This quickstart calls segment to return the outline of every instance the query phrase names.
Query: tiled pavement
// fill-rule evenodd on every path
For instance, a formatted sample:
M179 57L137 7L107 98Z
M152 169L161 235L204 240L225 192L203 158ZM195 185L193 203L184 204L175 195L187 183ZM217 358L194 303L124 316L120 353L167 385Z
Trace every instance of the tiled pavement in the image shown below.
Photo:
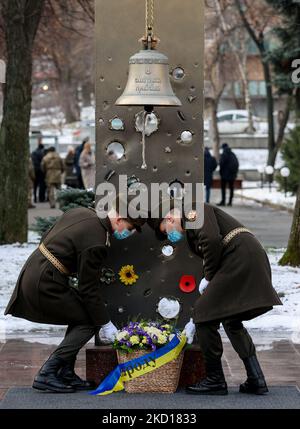
M50 354L54 347L53 345L47 345L36 342L30 342L19 339L12 339L0 344L0 400L3 398L8 388L15 386L30 386L37 371ZM300 389L300 345L294 344L289 340L281 340L279 341L274 341L270 349L258 351L258 356L268 383L271 386L297 385ZM227 381L230 386L238 386L245 378L245 373L242 363L239 359L229 343L224 341L224 350L223 361L224 369ZM77 374L83 377L85 376L85 352L83 349L78 356L77 365ZM53 340L59 344L60 339L58 338Z

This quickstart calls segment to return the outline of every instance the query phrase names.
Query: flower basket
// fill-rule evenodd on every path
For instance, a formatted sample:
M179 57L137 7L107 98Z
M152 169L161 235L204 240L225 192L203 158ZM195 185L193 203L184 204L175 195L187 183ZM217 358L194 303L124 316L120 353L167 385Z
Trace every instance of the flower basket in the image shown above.
M148 361L149 365L144 366L143 368L134 370L132 377L124 381L124 387L126 392L131 393L156 392L163 393L173 393L177 390L183 359L183 348L179 346L178 352L174 352L173 356L173 360L167 359L166 362L163 358L164 354L172 351L172 347L178 347L174 345L183 339L180 332L170 325L164 322L143 321L141 322L131 322L118 332L114 343L114 347L117 351L119 365L135 359L141 358L137 368L141 365ZM153 369L149 371L148 366L152 366L150 360L153 364ZM152 352L145 360L142 358ZM130 369L130 363L126 366Z
M128 393L175 393L178 387L181 369L183 361L184 351L182 351L178 357L178 358L162 366L151 372L134 379L129 382L124 382L125 391ZM129 353L120 352L118 349L117 354L119 364L140 357L149 353L149 351L136 351Z

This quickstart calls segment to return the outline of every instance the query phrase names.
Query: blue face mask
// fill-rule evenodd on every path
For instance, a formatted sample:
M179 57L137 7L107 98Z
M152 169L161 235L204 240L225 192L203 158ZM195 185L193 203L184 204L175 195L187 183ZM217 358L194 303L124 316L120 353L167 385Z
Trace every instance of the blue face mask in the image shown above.
M167 237L168 235L168 240L173 243L175 243L181 241L183 238L183 234L175 229L173 231L169 232L168 231Z
M127 238L131 236L132 235L132 231L130 231L126 228L124 229L120 232L118 231L114 231L114 237L119 240L122 240Z

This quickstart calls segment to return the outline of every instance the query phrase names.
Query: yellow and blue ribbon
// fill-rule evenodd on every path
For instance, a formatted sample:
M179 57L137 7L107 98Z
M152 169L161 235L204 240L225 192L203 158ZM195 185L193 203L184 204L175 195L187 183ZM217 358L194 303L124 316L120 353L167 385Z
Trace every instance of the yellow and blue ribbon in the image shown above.
M181 337L176 336L166 345L150 353L118 365L101 383L96 390L88 393L91 395L107 395L124 389L124 383L153 371L177 358L181 352L186 342L186 338L183 334Z

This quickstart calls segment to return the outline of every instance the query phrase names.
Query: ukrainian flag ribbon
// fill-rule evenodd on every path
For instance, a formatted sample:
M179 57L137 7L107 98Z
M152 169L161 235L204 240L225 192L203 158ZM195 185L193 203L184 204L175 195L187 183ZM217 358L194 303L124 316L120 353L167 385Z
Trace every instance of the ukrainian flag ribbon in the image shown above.
M186 343L186 338L183 334L180 338L176 336L166 345L150 353L118 365L103 381L96 390L89 392L90 395L107 395L124 389L124 385L123 383L146 374L174 360L178 357Z

